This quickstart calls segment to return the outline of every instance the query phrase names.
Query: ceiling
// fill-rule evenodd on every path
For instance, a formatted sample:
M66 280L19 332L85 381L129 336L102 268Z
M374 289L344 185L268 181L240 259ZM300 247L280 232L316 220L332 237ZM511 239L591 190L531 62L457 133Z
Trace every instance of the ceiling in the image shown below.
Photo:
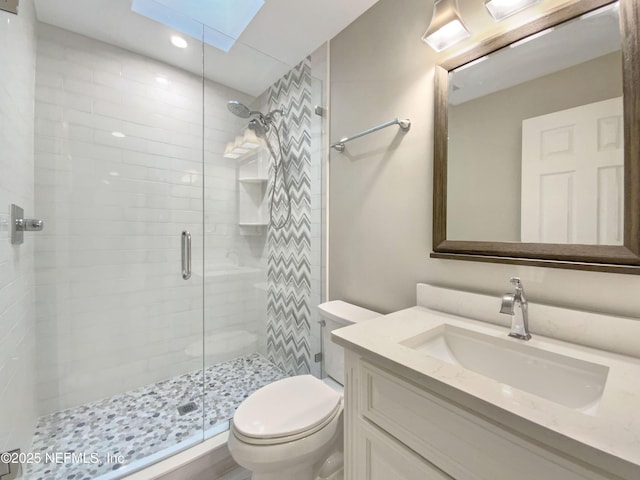
M254 96L259 95L305 57L333 37L374 4L378 0L266 0L264 5L228 53L205 44L203 61L203 44L187 36L190 45L185 49L178 49L170 43L171 34L179 33L170 28L131 11L131 0L35 0L37 15L40 21L126 49L167 63L200 75L204 69L205 77Z
M522 40L461 67L451 73L449 104L456 105L547 75L551 74L616 51L620 51L621 43L619 28L619 12L617 3L584 15L578 18Z

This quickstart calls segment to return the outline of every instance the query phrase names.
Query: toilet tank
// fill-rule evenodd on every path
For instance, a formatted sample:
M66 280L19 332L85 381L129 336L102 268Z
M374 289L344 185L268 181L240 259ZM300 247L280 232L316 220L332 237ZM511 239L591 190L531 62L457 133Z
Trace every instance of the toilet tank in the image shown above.
M332 378L343 386L344 384L344 353L343 348L331 341L331 331L335 329L340 328L362 321L374 318L382 314L346 302L337 300L323 303L318 306L320 319L325 322L322 329L323 357L325 369L325 374Z

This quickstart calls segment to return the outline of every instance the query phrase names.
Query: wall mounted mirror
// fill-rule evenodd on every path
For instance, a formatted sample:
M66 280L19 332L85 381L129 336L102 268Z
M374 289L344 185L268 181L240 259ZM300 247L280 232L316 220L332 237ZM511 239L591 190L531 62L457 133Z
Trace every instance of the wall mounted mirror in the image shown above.
M499 36L436 67L435 84L434 213L432 257L633 273L640 273L640 70L639 6L635 0L580 0L556 9L530 23Z

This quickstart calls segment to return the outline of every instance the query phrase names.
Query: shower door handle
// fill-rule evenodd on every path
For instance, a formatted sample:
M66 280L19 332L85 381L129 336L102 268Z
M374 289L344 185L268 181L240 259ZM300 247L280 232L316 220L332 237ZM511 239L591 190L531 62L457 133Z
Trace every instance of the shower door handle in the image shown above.
M182 232L181 244L182 248L181 254L182 262L182 278L186 280L190 279L191 275L191 234L186 230Z

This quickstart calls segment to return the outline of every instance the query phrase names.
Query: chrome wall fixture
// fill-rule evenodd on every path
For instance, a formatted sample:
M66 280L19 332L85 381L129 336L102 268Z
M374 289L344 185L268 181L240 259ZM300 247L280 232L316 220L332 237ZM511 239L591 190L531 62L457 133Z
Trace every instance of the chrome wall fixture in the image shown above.
M470 33L464 24L458 12L457 4L457 0L436 0L430 25L421 39L437 52L440 52L469 37Z
M458 11L457 0L436 0L434 6L432 19L426 31L422 37L422 40L438 53L465 39L470 37L470 32L466 27ZM484 0L484 5L487 10L496 21L501 21L508 17L534 5L540 3L540 0Z
M393 125L399 125L402 131L407 131L411 128L411 120L407 118L402 120L396 118L381 125L376 126L354 135L340 139L339 141L331 145L331 148L333 148L339 152L343 152L345 149L345 143L349 142L356 139L375 132Z
M10 209L11 218L10 222L11 234L11 244L22 244L24 241L24 231L42 231L44 227L44 223L42 220L32 219L24 219L24 210L20 207L14 204L11 204Z

